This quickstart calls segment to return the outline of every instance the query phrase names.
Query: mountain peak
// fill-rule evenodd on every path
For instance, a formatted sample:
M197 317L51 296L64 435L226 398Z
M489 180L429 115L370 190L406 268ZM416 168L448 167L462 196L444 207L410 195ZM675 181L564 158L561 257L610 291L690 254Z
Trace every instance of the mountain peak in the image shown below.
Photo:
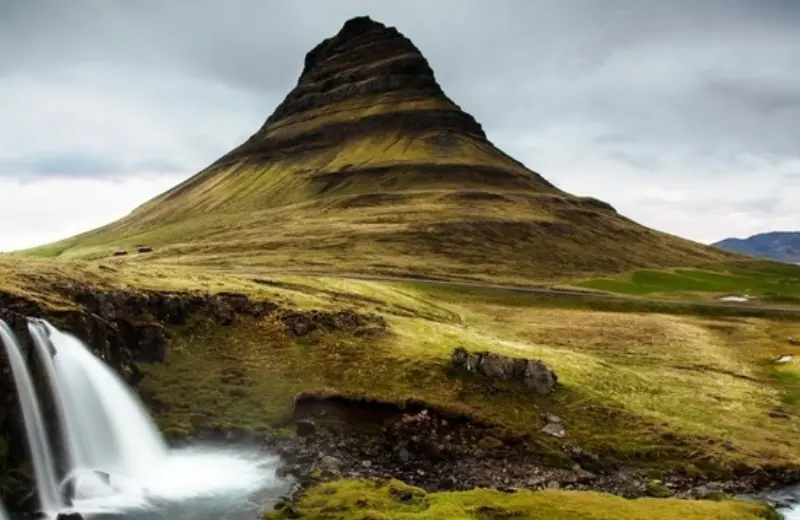
M389 27L366 16L353 18L347 21L336 35L323 41L306 54L303 70L295 87L267 120L267 124L271 124L301 112L367 95L396 94L406 99L432 98L447 99L436 79L430 64L413 42L393 27ZM472 117L463 129L485 138L483 130Z
M728 257L723 252L650 230L625 218L604 202L566 193L492 144L478 122L444 94L427 59L411 40L396 30L366 16L347 20L338 32L309 51L296 85L252 137L191 178L145 204L120 221L59 244L59 252L73 256L95 255L144 244L156 250L146 258L171 259L198 264L241 264L278 267L284 271L308 269L476 277L519 282L624 271L632 268L693 265Z

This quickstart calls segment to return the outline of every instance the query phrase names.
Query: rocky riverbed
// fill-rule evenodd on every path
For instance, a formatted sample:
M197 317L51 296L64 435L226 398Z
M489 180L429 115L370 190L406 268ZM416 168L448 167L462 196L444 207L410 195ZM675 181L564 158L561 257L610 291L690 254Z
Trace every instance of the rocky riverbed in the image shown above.
M363 431L306 418L295 421L297 435L289 438L260 438L265 448L281 456L279 475L295 480L292 489L275 507L283 507L310 486L326 481L342 479L397 479L429 491L467 490L478 487L488 487L511 493L518 489L557 489L602 491L629 498L646 496L706 499L715 499L730 495L748 495L768 500L779 506L789 507L797 497L791 492L777 490L789 484L790 475L770 477L756 475L725 481L716 481L669 472L657 472L625 467L605 468L599 457L574 446L564 445L563 449L572 462L563 467L549 465L519 439L496 437L485 427L444 417L426 408L388 420L378 429ZM201 432L196 439L219 439L219 433ZM229 433L223 436L232 442L245 441L244 437Z

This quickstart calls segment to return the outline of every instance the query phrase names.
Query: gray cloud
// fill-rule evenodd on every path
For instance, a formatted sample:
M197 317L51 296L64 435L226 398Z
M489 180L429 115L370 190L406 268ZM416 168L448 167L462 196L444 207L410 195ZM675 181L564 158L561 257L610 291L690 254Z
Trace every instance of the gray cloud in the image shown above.
M659 2L567 0L559 2L540 0L461 0L378 2L373 0L273 2L250 0L137 0L31 0L12 2L0 0L0 48L12 51L0 53L0 94L6 115L0 120L0 181L83 178L114 179L162 172L188 174L197 171L255 131L296 81L306 52L322 39L335 33L348 17L365 14L398 28L421 47L448 95L483 123L492 140L558 185L585 194L601 196L635 214L648 215L641 201L656 199L696 213L722 211L716 201L702 206L695 198L717 201L716 187L725 182L725 210L741 215L785 212L799 156L795 136L800 134L800 4L794 0L723 0ZM672 229L672 222L657 215L645 224ZM692 227L674 231L700 237ZM760 227L773 225L754 216Z

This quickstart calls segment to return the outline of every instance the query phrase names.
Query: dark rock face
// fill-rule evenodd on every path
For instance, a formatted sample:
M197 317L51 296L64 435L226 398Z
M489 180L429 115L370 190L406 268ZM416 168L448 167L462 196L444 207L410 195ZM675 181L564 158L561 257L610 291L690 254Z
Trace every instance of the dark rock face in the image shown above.
M408 97L445 97L428 62L415 45L395 28L386 26L367 17L358 17L347 21L337 35L323 41L308 53L305 59L304 69L295 87L267 120L267 125L298 113L328 104L371 93L401 92ZM462 129L481 137L486 137L478 122L465 120Z
M387 129L404 133L438 131L468 134L479 140L487 140L480 124L449 99L440 87L428 62L417 47L394 27L388 27L367 17L357 17L346 22L338 34L321 42L306 55L303 71L295 87L278 106L259 131L242 145L219 160L215 166L221 166L240 159L284 159L335 145L357 136L368 135ZM296 115L312 121L315 117L314 110L373 95L391 95L395 101L437 100L442 102L438 108L379 113L344 122L328 122L298 131L281 132L280 136L267 134L290 128Z
M540 394L545 395L555 391L558 380L557 375L540 360L520 358L514 358L486 352L470 353L462 347L457 347L452 354L452 363L455 367L490 378L505 381L516 380Z

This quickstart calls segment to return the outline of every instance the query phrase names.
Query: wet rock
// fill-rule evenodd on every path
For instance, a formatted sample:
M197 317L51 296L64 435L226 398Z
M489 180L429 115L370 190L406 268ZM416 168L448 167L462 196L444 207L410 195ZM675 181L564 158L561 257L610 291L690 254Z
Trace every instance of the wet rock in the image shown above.
M709 499L723 492L724 486L720 483L714 482L710 482L690 489L689 496L698 499Z
M72 512L68 513L60 513L56 516L56 520L83 520L83 516L79 513L75 512Z
M462 347L456 347L451 356L451 362L455 367L493 379L503 381L515 380L520 382L525 386L531 388L537 393L544 395L551 393L555 390L558 380L557 375L540 360L536 359L515 358L487 352L470 353Z
M316 434L316 427L315 423L311 420L307 419L303 419L295 422L296 430L296 434L300 437L307 437Z

